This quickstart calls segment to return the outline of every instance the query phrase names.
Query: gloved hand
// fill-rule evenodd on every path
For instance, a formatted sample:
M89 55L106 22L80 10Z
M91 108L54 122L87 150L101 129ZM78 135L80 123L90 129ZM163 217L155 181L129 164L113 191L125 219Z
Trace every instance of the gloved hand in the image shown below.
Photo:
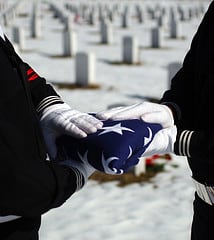
M151 156L155 154L161 154L170 153L174 153L174 144L176 140L177 130L177 128L174 124L173 126L166 128L162 129L156 134L151 142L142 156Z
M83 138L87 136L87 134L93 133L102 127L103 123L101 121L89 114L80 112L77 110L73 109L65 103L63 104L56 104L48 107L44 110L40 119L40 123L43 133L45 141L47 146L47 150L50 158L55 158L57 151L55 141L57 137L63 134L69 135L78 138Z
M52 161L57 163L57 164L66 166L72 169L73 171L76 175L76 184L77 186L76 191L80 190L86 183L88 180L88 179L96 170L90 163L83 158L81 157L72 158L72 157L68 155L66 148L65 149L64 145L58 145L57 149L57 153L56 156Z
M96 116L97 118L105 120L109 119L116 120L138 119L142 119L146 122L155 123L161 124L163 128L165 128L170 127L174 125L174 121L172 112L171 112L170 108L165 105L154 103L148 102L144 101L146 102L135 104L130 106L124 107L119 107L104 111L97 113Z

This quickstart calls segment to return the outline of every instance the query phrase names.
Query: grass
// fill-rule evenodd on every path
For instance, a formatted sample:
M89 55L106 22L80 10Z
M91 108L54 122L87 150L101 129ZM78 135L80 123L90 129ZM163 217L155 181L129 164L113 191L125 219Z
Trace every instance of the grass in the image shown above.
M71 89L99 89L100 87L100 85L98 84L94 84L82 85L74 83L54 83L54 85L55 85L59 88L64 89L62 88Z
M142 175L136 176L134 173L130 172L120 175L114 175L106 174L102 172L96 172L89 178L92 180L94 180L101 184L104 183L112 181L117 181L117 186L122 187L124 187L130 184L137 183L149 182L151 179L159 173L164 171L164 165L166 164L162 163L162 164L157 163L151 166L147 166L146 172L141 174Z

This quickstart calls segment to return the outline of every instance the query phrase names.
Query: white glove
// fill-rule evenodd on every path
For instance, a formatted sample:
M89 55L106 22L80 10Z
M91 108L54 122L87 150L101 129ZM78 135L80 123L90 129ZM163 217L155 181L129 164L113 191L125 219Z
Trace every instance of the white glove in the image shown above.
M57 137L63 134L70 135L77 138L83 138L87 136L87 134L93 133L102 127L103 123L96 118L88 114L80 112L72 108L65 103L63 104L57 104L47 107L43 112L40 120L40 124L42 129L45 140L50 158L55 158L57 150L56 148L55 141Z
M170 153L174 153L174 144L176 140L177 130L177 128L174 124L173 126L166 128L165 128L161 130L157 133L152 141L142 156L151 156L155 154L161 154Z
M56 162L57 164L66 166L72 169L76 175L76 179L77 187L76 191L77 191L82 188L84 184L88 181L88 179L96 170L90 163L83 158L79 159L74 159L70 157L69 156L66 151L64 147L63 147L59 149L58 150L57 154L54 160L53 158L52 161ZM84 183L82 180L82 176L81 178L80 173L83 177L84 179ZM77 169L78 171L74 170Z
M154 103L148 102L144 101L146 102L135 104L130 106L124 107L119 107L104 111L97 113L96 116L100 119L106 120L109 119L115 120L136 119L141 119L147 122L153 123L157 123L161 124L163 128L165 128L170 127L174 125L174 120L173 115L170 109L165 105Z

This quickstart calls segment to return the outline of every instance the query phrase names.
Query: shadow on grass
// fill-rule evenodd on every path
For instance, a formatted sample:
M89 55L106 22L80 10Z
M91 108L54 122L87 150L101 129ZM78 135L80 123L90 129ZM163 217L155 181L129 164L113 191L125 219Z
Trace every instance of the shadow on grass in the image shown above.
M122 66L122 65L124 66L128 66L132 67L133 66L142 66L143 64L142 62L130 63L117 60L113 60L113 61L105 59L97 59L100 61L111 65Z

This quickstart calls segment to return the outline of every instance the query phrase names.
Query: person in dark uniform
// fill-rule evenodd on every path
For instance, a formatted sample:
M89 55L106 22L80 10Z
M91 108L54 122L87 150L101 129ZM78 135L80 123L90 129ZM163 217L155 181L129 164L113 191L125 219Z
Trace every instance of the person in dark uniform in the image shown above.
M156 136L144 155L151 155L155 153L165 153L170 152L182 156L186 156L192 173L192 177L196 187L194 203L194 212L191 231L191 240L213 240L214 212L214 115L212 111L214 107L214 29L213 25L214 21L214 1L212 1L209 6L194 36L190 47L184 59L182 66L172 79L170 89L166 90L159 103L144 102L126 107L115 108L110 110L102 111L96 115L101 119L106 119L110 118L116 120L134 118L142 119L149 122L160 123L164 128Z
M77 138L85 138L87 134L96 132L102 126L102 122L92 116L74 109L67 105L46 80L38 75L34 70L17 55L11 43L2 31L0 26L0 67L1 71L0 84L1 97L0 106L0 157L1 161L0 174L0 240L35 240L39 239L39 232L41 221L41 216L51 209L59 207L73 194L84 186L89 176L93 173L94 169L85 163L79 163L70 161L61 163L53 162L48 156L55 157L57 150L55 144L55 139L62 134L67 134Z

